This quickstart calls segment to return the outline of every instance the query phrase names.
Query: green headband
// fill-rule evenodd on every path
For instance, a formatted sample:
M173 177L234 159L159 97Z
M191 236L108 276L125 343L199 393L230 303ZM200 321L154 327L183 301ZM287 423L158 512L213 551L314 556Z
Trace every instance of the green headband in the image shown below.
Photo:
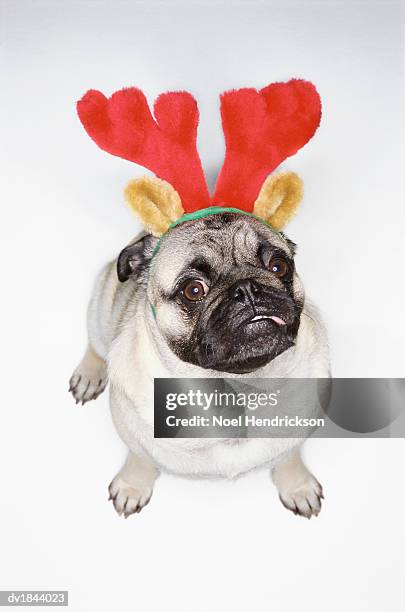
M284 241L284 237L282 233L274 229L268 222L254 214L240 209L229 207L212 206L212 207L203 208L193 212L184 214L179 218L172 222L164 234L161 235L153 251L152 258L159 251L162 240L167 233L168 232L175 227L185 222L197 220L207 216L224 213L235 213L251 217L263 223L274 233L280 236Z

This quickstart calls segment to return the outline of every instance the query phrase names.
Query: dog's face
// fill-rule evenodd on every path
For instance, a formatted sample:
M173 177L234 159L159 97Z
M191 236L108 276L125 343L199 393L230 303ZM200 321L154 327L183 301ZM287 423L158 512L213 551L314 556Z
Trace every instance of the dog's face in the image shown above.
M293 345L297 336L304 299L304 291L294 267L294 244L273 231L263 223L251 217L234 213L222 213L178 225L164 236L155 255L151 259L154 243L150 236L125 249L120 256L118 265L119 279L124 280L142 270L147 282L147 293L150 303L154 306L155 322L172 351L182 360L202 367L225 372L242 373L251 372L269 362Z

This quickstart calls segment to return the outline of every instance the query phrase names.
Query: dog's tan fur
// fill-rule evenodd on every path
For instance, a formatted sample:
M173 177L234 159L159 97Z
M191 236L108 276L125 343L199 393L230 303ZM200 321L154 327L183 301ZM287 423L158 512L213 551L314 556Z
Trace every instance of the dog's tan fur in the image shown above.
M214 439L155 439L153 435L153 402L154 378L215 378L224 374L180 360L170 349L166 342L164 331L167 325L173 333L183 333L174 305L161 306L157 303L157 320L153 315L150 304L155 302L156 294L153 280L158 278L160 283L170 284L177 275L185 255L190 249L190 233L204 241L200 229L203 220L187 227L173 230L173 235L164 238L158 253L153 259L147 280L135 278L128 282L120 283L117 276L117 261L112 262L105 267L97 279L88 311L89 348L71 380L72 392L76 400L86 402L105 385L105 372L107 366L111 391L110 395L112 415L117 431L129 449L128 461L110 485L110 493L118 512L127 516L140 510L149 500L156 477L162 469L178 474L191 475L232 477L260 466L270 467L282 501L292 511L308 517L319 512L322 492L319 484L303 464L299 452L300 438L248 439L237 445ZM317 310L305 299L295 345L262 367L241 376L257 378L294 378L329 377L329 360L326 334ZM253 240L256 220L245 216L244 222L249 240ZM280 248L290 248L281 238L268 230L270 238ZM294 281L299 292L300 282L297 275ZM240 376L227 372L227 377Z

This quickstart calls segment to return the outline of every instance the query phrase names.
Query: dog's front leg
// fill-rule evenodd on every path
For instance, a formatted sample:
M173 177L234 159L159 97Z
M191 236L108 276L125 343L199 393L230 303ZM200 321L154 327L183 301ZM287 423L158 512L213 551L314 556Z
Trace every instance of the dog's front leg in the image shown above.
M83 404L88 401L96 399L105 389L108 382L107 369L107 365L104 359L97 354L89 343L82 360L73 373L69 382L69 392L71 392L77 403L81 402Z
M136 454L129 452L125 464L113 480L109 486L109 491L110 497L118 514L123 514L125 518L133 514L141 511L144 506L148 503L152 495L154 483L159 474L159 470L153 460L145 453L141 451Z
M272 471L272 479L278 490L280 499L284 506L293 512L309 519L313 515L317 516L321 509L321 499L323 499L322 487L320 484L303 463L299 449L293 451L287 455L287 457L276 464Z

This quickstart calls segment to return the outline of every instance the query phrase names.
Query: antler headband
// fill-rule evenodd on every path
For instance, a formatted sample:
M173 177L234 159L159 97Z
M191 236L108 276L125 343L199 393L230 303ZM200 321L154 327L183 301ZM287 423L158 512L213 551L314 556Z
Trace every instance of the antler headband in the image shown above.
M295 173L269 174L288 157L294 154L310 140L319 125L321 116L321 100L313 84L305 80L293 79L285 83L273 83L259 91L247 88L225 92L221 96L221 114L226 146L225 159L211 199L207 186L196 143L199 115L196 100L188 92L171 92L160 95L155 102L152 115L144 94L137 87L119 90L108 99L99 91L89 90L77 104L78 115L89 136L104 150L112 154L137 163L154 172L158 178L144 177L130 182L125 191L126 198L132 210L140 219L145 227L158 237L181 220L218 212L227 207L258 216L277 230L281 229L294 214L302 197L302 182Z

